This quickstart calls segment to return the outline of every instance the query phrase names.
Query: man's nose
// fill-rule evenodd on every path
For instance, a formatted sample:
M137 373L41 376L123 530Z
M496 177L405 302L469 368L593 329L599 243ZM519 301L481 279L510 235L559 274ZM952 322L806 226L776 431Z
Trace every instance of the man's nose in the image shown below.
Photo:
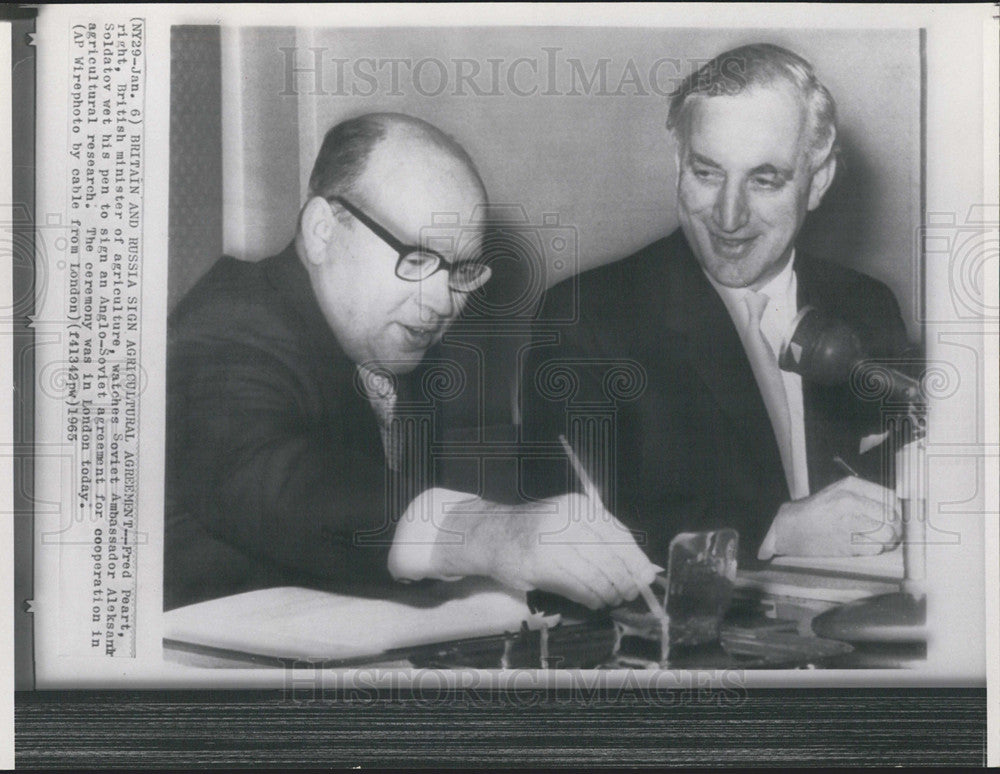
M717 197L713 214L715 221L723 232L736 232L748 222L749 212L746 200L745 191L738 181L728 181L720 190Z
M419 282L418 298L422 309L426 316L445 319L452 317L456 313L458 301L456 292L451 289L448 283L450 274L443 269Z

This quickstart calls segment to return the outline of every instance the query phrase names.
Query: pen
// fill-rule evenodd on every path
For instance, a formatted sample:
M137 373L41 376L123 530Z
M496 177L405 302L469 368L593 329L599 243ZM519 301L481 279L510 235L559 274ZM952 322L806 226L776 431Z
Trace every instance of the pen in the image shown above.
M860 477L858 473L845 461L838 455L833 456L833 462L844 472L849 476Z
M585 491L587 497L592 499L604 507L595 485L590 478L580 460L564 435L560 434L559 439L573 468ZM650 610L661 622L665 634L667 617L665 612L659 604L651 588L640 584L639 591Z
M576 474L585 491L587 497L596 501L603 506L599 493L580 460L573 449L568 442L566 436L561 434L559 439Z

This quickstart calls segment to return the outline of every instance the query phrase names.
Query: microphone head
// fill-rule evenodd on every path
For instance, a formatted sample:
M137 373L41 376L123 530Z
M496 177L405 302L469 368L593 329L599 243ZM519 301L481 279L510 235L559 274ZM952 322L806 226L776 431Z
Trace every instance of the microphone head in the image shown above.
M866 353L856 332L847 323L808 305L802 309L793 321L781 347L778 365L784 370L799 374L807 380L829 386L848 382L855 365L864 358Z

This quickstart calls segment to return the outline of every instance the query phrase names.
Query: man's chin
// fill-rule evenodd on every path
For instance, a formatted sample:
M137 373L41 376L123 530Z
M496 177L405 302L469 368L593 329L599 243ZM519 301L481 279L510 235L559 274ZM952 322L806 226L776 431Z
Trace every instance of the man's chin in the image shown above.
M777 276L787 264L789 255L778 261L760 257L760 251L736 260L710 251L711 261L707 264L699 258L702 265L715 282L723 286L734 289L749 288L758 289Z
M423 359L424 353L401 353L392 359L381 361L380 366L394 374L401 376L412 372L419 366Z
M758 277L756 274L750 274L740 270L741 267L734 266L724 261L718 261L707 268L707 272L716 283L725 287L735 289L739 289L747 287L753 284Z
M397 376L401 376L410 373L420 365L424 356L423 352L414 352L393 348L392 350L378 353L373 353L359 365L373 372L386 372Z
M758 289L780 273L786 261L775 264L771 262L762 262L753 256L736 261L729 260L725 257L713 254L711 264L701 263L710 277L719 285L733 289L752 288Z

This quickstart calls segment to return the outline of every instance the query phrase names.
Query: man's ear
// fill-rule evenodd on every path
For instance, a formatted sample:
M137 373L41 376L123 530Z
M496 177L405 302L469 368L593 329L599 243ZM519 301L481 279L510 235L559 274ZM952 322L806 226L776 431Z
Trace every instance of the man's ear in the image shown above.
M310 199L303 209L301 220L301 230L306 256L310 263L314 265L321 265L326 259L328 246L331 240L335 238L336 226L336 220L329 204L324 198L316 196Z
M823 197L832 183L836 172L836 155L832 152L826 160L813 174L810 184L808 204L808 211L815 210L821 202Z

